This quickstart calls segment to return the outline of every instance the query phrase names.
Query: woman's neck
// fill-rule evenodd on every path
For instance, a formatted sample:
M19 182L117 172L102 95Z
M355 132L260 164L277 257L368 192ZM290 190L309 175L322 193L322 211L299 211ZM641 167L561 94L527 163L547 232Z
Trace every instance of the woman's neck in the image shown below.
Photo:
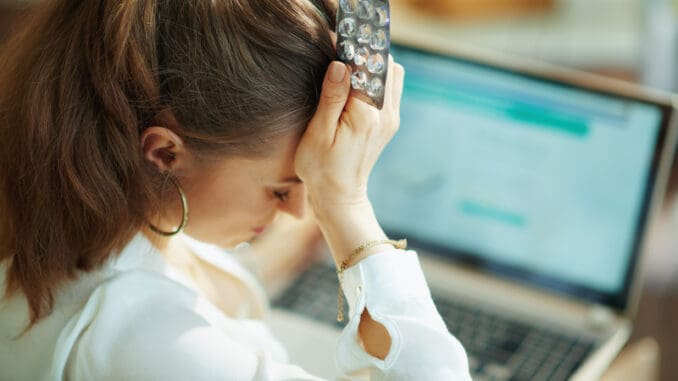
M140 230L158 252L171 264L175 266L182 266L188 263L192 256L191 252L178 235L167 237L156 233L148 227L144 227Z
M239 279L204 261L198 256L194 255L190 249L179 236L165 237L154 232L146 226L142 232L155 248L163 257L167 264L190 280L212 304L223 311L228 316L236 316L248 299L249 295L247 288Z

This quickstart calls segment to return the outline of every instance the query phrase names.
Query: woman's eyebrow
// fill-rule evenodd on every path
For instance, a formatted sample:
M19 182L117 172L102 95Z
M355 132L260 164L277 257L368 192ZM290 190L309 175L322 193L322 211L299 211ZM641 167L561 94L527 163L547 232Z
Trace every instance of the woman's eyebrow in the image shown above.
M294 183L298 184L302 183L302 181L299 177L295 176L286 178L283 179L278 181L277 183L281 184L284 183Z

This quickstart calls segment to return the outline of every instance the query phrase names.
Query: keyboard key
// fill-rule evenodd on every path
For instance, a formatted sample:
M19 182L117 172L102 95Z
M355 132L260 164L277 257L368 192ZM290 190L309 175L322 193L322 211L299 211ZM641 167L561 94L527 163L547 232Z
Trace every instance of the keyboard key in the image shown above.
M511 369L504 365L496 364L489 364L485 366L484 371L487 375L491 376L493 380L499 381L503 381L507 380L511 377L512 373Z
M480 367L480 363L476 357L469 355L468 358L469 368L472 373L476 373L479 367Z

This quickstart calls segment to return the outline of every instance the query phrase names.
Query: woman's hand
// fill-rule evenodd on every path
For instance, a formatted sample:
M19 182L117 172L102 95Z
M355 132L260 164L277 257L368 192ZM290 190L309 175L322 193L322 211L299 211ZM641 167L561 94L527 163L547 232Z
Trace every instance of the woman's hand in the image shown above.
M316 212L321 214L328 209L367 203L367 184L369 175L382 150L398 129L399 125L399 111L403 84L404 70L402 66L394 63L392 57L389 57L389 71L386 82L384 106L381 111L356 96L351 96L350 75L348 68L340 62L331 63L326 75L317 112L312 119L298 147L295 164L297 173L306 185L312 205Z
M253 268L269 294L281 289L282 285L305 270L311 264L317 262L325 251L325 243L312 213L307 213L301 220L287 214L280 214L264 233L253 240L250 246L239 259Z
M357 257L351 258L350 253L360 245L373 240L382 240L386 237L377 220L367 197L367 184L370 173L383 149L399 128L399 111L405 70L389 57L389 71L386 82L384 106L380 111L357 97L350 97L350 76L346 66L338 61L331 64L326 75L317 112L312 119L297 149L295 164L297 174L306 185L317 220L338 266L348 261L350 266L367 256L388 249L383 245L378 245L364 251ZM365 351L383 360L391 349L391 339L385 327L371 318L368 311L364 310L360 319L359 332Z
M399 111L405 70L389 57L389 73L386 80L384 105L381 111L356 96L351 96L350 75L348 68L340 62L333 62L327 71L318 108L298 146L295 161L296 172L307 188L312 208L337 264L341 264L353 249L369 241L386 239L385 235L375 217L367 196L367 184L370 173L383 149L399 128ZM360 254L359 258L352 259L351 263L356 263L363 257L386 248L382 246L376 246Z

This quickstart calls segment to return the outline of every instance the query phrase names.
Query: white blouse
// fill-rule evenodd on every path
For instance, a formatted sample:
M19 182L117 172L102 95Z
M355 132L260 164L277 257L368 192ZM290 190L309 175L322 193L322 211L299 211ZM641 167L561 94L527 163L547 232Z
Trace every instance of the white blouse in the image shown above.
M284 348L271 334L263 318L268 314L268 306L262 288L247 271L222 249L184 237L194 254L222 270L242 280L251 294L239 317L230 317L202 297L195 286L171 267L142 234L138 234L117 257L100 270L82 275L57 292L53 312L21 336L29 315L26 300L20 294L0 301L0 380L193 380L258 380L320 380L289 362ZM461 345L447 330L433 303L416 255L413 251L394 250L371 256L345 271L343 286L349 305L349 322L341 335L335 356L337 364L346 375L370 368L372 380L470 380L466 355ZM386 326L393 342L385 361L375 358L366 353L359 344L357 333L361 313L367 307L373 319ZM4 290L6 264L0 266L0 290Z

